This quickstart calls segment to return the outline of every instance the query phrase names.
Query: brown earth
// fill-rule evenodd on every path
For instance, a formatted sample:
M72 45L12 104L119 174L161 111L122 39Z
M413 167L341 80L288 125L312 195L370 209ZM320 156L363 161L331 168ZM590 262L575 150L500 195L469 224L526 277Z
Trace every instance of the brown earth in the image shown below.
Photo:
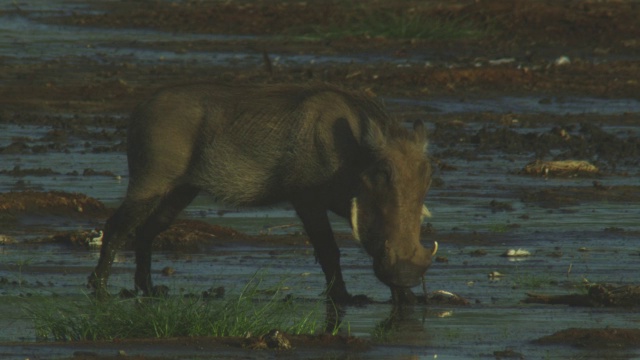
M24 110L80 113L128 111L153 89L172 83L198 81L224 81L244 83L294 81L328 81L386 96L417 98L442 95L464 97L473 97L506 94L537 94L542 96L579 94L592 96L638 98L640 93L640 26L637 21L640 3L628 1L510 1L491 0L487 1L405 2L362 1L352 4L336 1L302 2L277 1L218 2L96 2L91 4L105 13L51 17L48 22L111 28L138 27L188 33L195 32L217 34L252 34L258 37L245 40L177 42L167 42L145 45L177 52L197 51L202 49L260 52L291 54L382 54L397 57L426 57L432 65L403 67L386 63L277 66L266 60L263 67L233 68L219 66L143 64L128 62L102 62L86 58L61 59L36 63L10 64L0 69L3 85L0 91L0 104L5 117ZM301 40L296 34L306 33L302 25L316 29L339 28L358 21L365 14L389 13L416 16L427 21L464 20L474 25L483 35L471 38L426 40L381 37L371 38L367 34L310 41ZM569 56L572 64L563 66L552 65L559 56ZM490 65L489 60L512 58L504 64ZM128 47L144 46L139 44L120 44Z
M92 138L114 138L113 148L90 148L91 151L123 151L124 119L103 114L125 113L153 90L169 84L196 81L219 81L247 83L326 81L384 96L414 99L443 96L465 99L510 95L549 97L575 95L596 97L640 99L640 3L629 1L599 1L503 0L417 2L356 1L352 6L340 1L253 1L235 2L92 1L92 6L104 12L52 16L44 21L61 24L115 28L136 27L186 33L227 34L250 34L258 37L220 41L159 42L143 46L183 53L192 51L211 50L264 53L264 64L257 67L229 67L192 64L140 64L133 62L102 62L87 58L60 59L37 62L6 63L0 58L0 122L42 124L65 129L50 133L50 147L30 148L18 139L0 151L1 155L65 150L55 146L71 134ZM484 148L498 144L500 151L520 151L523 146L543 151L562 148L569 159L581 148L587 156L603 158L611 173L618 162L637 163L640 156L638 140L607 136L594 128L574 131L570 140L560 131L565 123L577 120L570 116L522 115L518 121L550 124L549 135L535 139L505 130L479 133L464 140ZM365 8L370 12L417 16L434 21L460 19L471 22L482 34L468 38L427 40L360 35L306 39L298 36L358 22ZM0 194L1 222L15 224L15 216L46 214L104 217L110 210L81 194L42 193L28 191ZM570 329L539 340L539 344L557 343L606 348L610 346L637 346L640 340L637 329ZM425 59L425 65L401 67L389 63L277 65L271 59L271 54L364 54ZM544 199L630 201L637 202L637 189L595 185L587 189L563 188L521 194L525 201L554 203ZM230 230L191 223L177 223L158 243L171 249L171 238L191 239L197 248L203 239L251 238ZM241 347L241 339L193 339L145 340L135 346L154 348L163 347L198 346L206 350ZM116 344L89 343L73 345L79 350L72 359L119 358L115 352L137 341L123 341ZM295 347L337 346L356 351L364 346L341 337L293 339ZM429 120L443 124L433 135L434 141L446 142L456 138L458 126L449 115L432 114ZM510 124L510 116L490 114L455 115L455 119ZM598 122L640 124L638 112L613 116L592 115ZM87 125L111 125L117 129L111 134L98 134L85 130ZM433 159L446 171L445 157L452 155L472 158L476 154L440 153ZM479 235L452 235L448 240L474 244ZM301 236L268 238L301 245L306 240ZM407 107L397 115L403 118L416 117L420 110ZM100 356L91 348L113 348L114 356ZM611 145L595 149L582 146L589 140ZM570 64L558 65L553 62L561 56L568 56ZM18 177L26 169L1 169ZM51 174L52 169L41 169L32 173ZM10 12L23 13L18 4ZM141 44L109 44L134 47Z

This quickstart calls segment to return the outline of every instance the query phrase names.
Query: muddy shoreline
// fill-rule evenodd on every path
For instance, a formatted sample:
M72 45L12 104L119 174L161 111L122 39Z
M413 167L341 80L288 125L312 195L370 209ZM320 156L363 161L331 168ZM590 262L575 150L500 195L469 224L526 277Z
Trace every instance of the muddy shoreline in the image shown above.
M335 2L281 3L271 5L260 2L237 5L155 2L151 13L141 9L139 4L98 2L93 5L96 12L83 12L81 8L61 14L51 11L30 13L27 7L3 10L5 17L32 17L46 24L105 29L138 29L166 31L169 38L182 32L229 36L221 40L163 41L153 39L127 40L123 42L79 40L85 47L105 49L92 55L72 55L54 59L31 58L27 61L14 61L9 56L4 57L2 97L3 112L21 111L26 106L33 110L73 113L127 112L154 89L176 83L199 81L220 81L245 83L326 81L352 88L366 89L383 97L426 98L441 96L464 98L500 96L504 94L538 96L542 99L552 96L564 97L574 95L613 98L638 98L640 85L637 80L640 51L640 29L630 14L638 12L635 2L590 2L572 1L561 4L545 1L503 3L499 1L466 2L424 4L410 3L405 5L427 19L463 18L486 30L485 35L471 40L465 39L430 40L353 37L319 40L299 40L293 32L299 24L323 27L328 19L317 15L325 13L343 14L334 26L350 22L362 5L345 6ZM161 56L144 61L135 60L135 51L162 51L179 56L173 60ZM223 65L216 65L215 53L241 54ZM373 0L368 6L381 11L403 11ZM190 55L211 54L211 61L188 61ZM327 62L314 61L313 56L328 55ZM249 39L236 39L231 36L251 34ZM556 63L564 56L569 62Z

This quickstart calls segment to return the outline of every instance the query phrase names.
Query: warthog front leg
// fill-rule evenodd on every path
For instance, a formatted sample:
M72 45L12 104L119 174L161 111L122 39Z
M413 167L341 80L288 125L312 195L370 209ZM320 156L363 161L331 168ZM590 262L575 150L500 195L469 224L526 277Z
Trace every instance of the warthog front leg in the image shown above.
M335 240L326 209L315 204L301 204L297 203L293 205L298 215L302 221L306 232L314 248L316 259L320 264L325 276L327 284L326 295L334 302L338 304L345 304L351 302L351 297L348 293L342 275L340 263L340 252Z
M392 303L395 305L414 305L418 303L418 299L417 297L410 288L391 288L392 298Z

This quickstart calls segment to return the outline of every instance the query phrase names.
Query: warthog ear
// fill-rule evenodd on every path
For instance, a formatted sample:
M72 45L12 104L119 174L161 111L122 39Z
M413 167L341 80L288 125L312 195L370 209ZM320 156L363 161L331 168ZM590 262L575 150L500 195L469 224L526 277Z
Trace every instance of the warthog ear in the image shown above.
M427 138L427 133L426 128L422 120L415 120L413 126L415 139L422 147L423 145L423 152L426 152L428 143Z
M386 142L385 136L379 126L369 119L366 115L362 114L360 117L360 129L361 133L360 140L360 144L371 150L376 151L384 147Z

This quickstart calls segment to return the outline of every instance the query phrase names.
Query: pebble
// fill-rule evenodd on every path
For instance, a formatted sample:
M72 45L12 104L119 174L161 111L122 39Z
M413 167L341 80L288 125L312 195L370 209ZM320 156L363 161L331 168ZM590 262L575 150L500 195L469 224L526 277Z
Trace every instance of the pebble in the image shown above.
M559 56L554 62L554 63L556 66L560 66L569 65L571 62L570 58L567 56Z

